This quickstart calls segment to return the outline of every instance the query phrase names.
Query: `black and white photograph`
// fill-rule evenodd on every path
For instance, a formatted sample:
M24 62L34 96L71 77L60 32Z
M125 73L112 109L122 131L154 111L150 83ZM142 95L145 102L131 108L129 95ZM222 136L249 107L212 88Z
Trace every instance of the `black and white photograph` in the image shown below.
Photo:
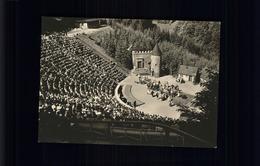
M183 147L217 148L217 125L220 60L220 36L221 22L213 21L140 19L100 18L51 17L42 17L41 24L41 45L39 95L38 142L45 143L102 144Z

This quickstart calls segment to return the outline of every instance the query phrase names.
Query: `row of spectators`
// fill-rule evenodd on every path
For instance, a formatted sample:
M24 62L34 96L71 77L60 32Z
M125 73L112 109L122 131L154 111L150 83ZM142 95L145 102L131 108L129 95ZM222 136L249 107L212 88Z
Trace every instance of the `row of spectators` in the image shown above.
M55 95L49 95L51 96L44 99L43 94L40 94L40 105L39 107L40 119L51 116L56 116L63 117L68 119L77 120L87 120L91 119L102 120L116 120L120 121L135 120L140 120L154 122L162 123L172 125L176 123L173 119L164 117L158 115L154 115L146 114L142 112L135 109L131 109L123 106L119 103L118 103L116 99L105 96L99 97L94 97L89 100L83 100L76 98L72 99L67 96Z

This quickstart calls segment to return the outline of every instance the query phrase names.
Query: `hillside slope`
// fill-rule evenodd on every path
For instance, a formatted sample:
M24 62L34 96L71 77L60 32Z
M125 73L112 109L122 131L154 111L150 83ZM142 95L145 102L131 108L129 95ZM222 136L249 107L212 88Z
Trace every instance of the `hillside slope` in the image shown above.
M173 41L177 40L173 38L179 38L182 42L182 46L186 48L192 53L194 53L200 56L202 56L209 60L219 59L220 39L220 22L192 21L173 21L175 22L170 22L163 24L164 23L153 22L163 31L167 31L169 32L171 37L170 37L172 41Z

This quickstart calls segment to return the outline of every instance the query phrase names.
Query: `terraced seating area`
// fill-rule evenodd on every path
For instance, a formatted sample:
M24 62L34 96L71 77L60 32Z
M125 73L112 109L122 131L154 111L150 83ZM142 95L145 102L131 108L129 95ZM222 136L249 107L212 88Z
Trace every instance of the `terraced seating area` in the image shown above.
M41 61L40 60L41 67L40 76L41 74L40 83L40 104L46 105L52 105L53 109L60 110L67 105L69 105L75 109L74 107L78 106L78 108L87 107L100 107L104 110L107 105L113 105L117 102L113 98L115 86L127 76L122 73L114 63L111 63L93 53L91 49L83 45L74 38L70 38L60 35L51 35L46 38L42 38Z
M61 125L65 122L64 119L67 121L75 122L75 120L86 120L90 119L103 120L117 120L121 121L134 120L141 120L162 123L172 125L178 122L175 120L157 115L146 114L135 109L128 108L120 104L114 97L114 91L119 82L126 78L126 76L116 64L105 59L94 53L90 48L82 44L77 38L69 37L61 33L47 36L42 36L40 66L41 64L40 75L39 110L40 128L46 126Z

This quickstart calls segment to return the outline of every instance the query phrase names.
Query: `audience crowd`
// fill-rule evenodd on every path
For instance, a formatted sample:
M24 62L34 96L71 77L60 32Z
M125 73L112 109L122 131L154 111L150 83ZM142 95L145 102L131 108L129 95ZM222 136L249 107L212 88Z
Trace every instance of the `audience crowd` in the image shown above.
M78 120L86 120L90 119L95 120L117 120L121 121L134 120L139 120L157 122L172 125L176 123L177 121L170 118L154 115L146 114L135 109L128 108L120 104L114 97L114 91L118 83L127 77L114 62L107 61L95 53L88 47L84 45L74 37L68 37L64 34L59 33L55 33L47 36L42 36L41 53L40 87L39 98L39 120L44 121L49 123L51 119L60 118L73 121ZM178 90L173 86L164 86L159 83L150 82L147 85L151 91L160 90L169 96L176 95ZM165 95L162 99L166 98Z

